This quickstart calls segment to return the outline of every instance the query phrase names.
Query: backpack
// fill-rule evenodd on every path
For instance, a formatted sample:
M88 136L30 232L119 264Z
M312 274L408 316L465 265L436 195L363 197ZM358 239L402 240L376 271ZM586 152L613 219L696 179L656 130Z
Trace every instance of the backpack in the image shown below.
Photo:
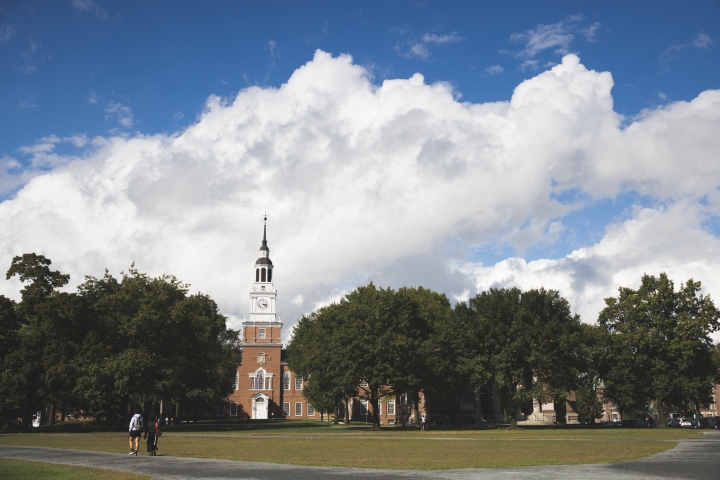
M161 428L159 423L155 423L154 428L155 433L157 437L160 437L162 434Z
M138 416L134 418L136 419L134 426L133 425L133 430L138 431L142 429L143 427L143 420L142 416Z

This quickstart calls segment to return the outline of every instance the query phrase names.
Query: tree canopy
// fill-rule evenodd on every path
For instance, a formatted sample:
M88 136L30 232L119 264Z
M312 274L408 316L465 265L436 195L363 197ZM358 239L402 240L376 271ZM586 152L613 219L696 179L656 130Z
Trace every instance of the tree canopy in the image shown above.
M97 416L114 421L126 415L131 404L140 405L160 399L188 402L193 405L204 406L220 401L230 393L240 357L238 332L226 328L226 320L211 297L200 293L189 295L187 287L171 275L152 278L131 268L118 279L106 272L103 278L87 277L74 294L57 290L67 284L69 276L50 270L51 260L33 253L14 258L6 277L18 276L25 283L19 304L0 296L0 347L2 374L0 381L0 406L7 411L17 409L21 411L24 425L28 426L34 412L44 403L62 402L84 407Z

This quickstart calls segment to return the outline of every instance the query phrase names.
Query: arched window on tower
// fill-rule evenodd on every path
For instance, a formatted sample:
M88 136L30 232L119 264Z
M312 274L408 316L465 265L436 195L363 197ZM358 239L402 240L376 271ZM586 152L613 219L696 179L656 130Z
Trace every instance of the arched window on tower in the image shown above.
M266 282L266 269L264 268L262 268L261 273L261 282Z
M268 271L268 282L272 282L272 268L269 268Z
M260 269L258 269L260 268L256 269L256 280L254 281L259 282Z
M264 389L264 372L263 370L259 370L256 375L256 387L259 391Z

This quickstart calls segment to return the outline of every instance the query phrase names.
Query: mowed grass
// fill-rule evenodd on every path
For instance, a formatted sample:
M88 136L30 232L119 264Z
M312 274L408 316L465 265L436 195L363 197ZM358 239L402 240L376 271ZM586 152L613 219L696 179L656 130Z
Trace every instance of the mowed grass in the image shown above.
M232 435L209 432L202 434L168 433L159 440L160 455L266 462L302 465L360 467L399 469L439 469L619 462L641 458L675 447L678 440L696 436L702 432L677 429L625 429L619 428L597 429L550 428L515 430L432 430L424 432L388 428L377 431L366 431L339 427L318 432L288 432L284 435L276 432L265 436L260 428L250 433ZM128 450L126 434L20 434L0 436L0 445L16 445L79 449L124 453Z
M148 476L97 468L68 466L35 461L8 459L0 459L0 478L5 480L44 479L63 479L86 480L106 479L115 480L141 480L150 479L153 477Z

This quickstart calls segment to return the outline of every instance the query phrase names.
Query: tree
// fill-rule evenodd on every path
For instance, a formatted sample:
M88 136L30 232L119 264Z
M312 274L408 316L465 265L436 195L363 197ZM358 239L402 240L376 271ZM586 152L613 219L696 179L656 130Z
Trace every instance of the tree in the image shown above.
M7 356L18 347L20 323L15 312L16 308L16 303L10 299L0 295L0 372L6 372L5 364ZM0 415L5 419L11 411L18 407L18 405L5 389L7 385L0 381Z
M226 328L226 318L218 313L217 304L204 294L187 295L187 287L171 275L151 278L132 268L119 281L107 272L103 278L86 277L86 282L79 286L80 297L86 302L93 328L86 338L82 356L78 361L81 374L75 392L96 410L109 417L127 415L129 404L143 405L147 402L161 399L186 402L199 408L216 404L231 393L240 354L237 332Z
M300 320L293 333L293 338L287 346L289 367L297 374L309 378L309 385L315 385L307 395L330 394L338 403L358 394L370 402L374 429L380 426L378 403L384 396L408 392L415 398L421 389L430 388L433 371L432 355L439 356L431 339L434 326L452 314L446 297L422 288L393 290L378 288L371 283L353 291L338 303L323 308Z
M356 394L360 380L353 368L353 357L348 350L349 346L343 343L344 336L340 335L345 327L339 304L332 304L303 317L294 328L291 341L287 344L288 367L298 376L308 379L308 383L303 389L303 396L317 408L329 409L338 406L343 400L347 410L348 400ZM345 411L345 425L349 423L348 411Z
M21 302L14 307L14 320L5 301L3 314L7 328L17 327L16 333L6 332L9 341L3 364L3 371L0 387L5 404L15 404L21 409L23 427L28 428L34 412L45 401L68 391L74 380L73 360L79 349L84 332L81 327L82 317L80 313L82 309L76 295L57 291L69 281L69 276L50 269L51 261L44 256L32 253L14 257L6 276L7 280L17 275L25 285L21 292Z
M664 272L659 277L644 275L637 290L621 287L617 298L606 298L606 307L600 312L599 323L611 337L609 360L603 377L606 397L616 403L623 417L630 418L648 413L652 403L657 408L661 426L665 426L666 405L684 410L709 401L713 380L717 375L717 365L713 360L713 344L709 335L720 328L720 315L709 296L702 296L700 282L689 280L676 292L673 283Z
M602 392L602 372L606 371L606 366L609 344L609 338L605 330L597 325L582 324L582 337L579 347L581 360L579 369L580 377L577 385L574 391L576 404L575 408L580 423L594 424L595 420L601 418L603 413Z
M462 345L460 349L463 353L458 366L476 387L494 382L500 393L505 418L515 427L517 414L528 401L535 399L542 401L550 397L563 397L577 385L578 348L581 330L579 316L571 314L568 302L555 291L542 289L523 292L516 288L508 289L493 289L480 293L466 304L462 302L456 305Z

